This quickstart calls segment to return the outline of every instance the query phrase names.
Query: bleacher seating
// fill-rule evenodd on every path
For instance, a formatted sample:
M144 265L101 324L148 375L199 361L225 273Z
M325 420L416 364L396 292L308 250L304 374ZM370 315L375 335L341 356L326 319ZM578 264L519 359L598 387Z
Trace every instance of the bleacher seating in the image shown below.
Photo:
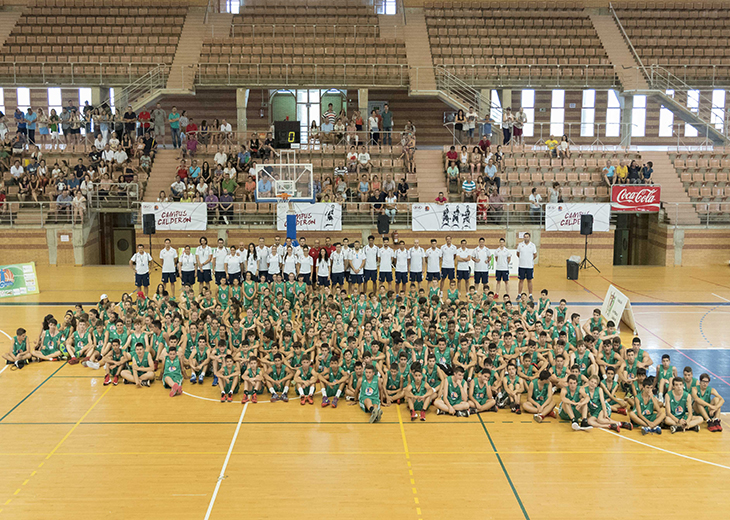
M730 198L730 150L719 149L712 152L670 153L670 158L692 202L698 203L697 210L701 217L709 212L711 221L730 221L730 204L726 204Z
M507 79L540 78L559 78L567 82L573 78L582 81L613 81L613 73L609 67L585 67L589 65L610 65L609 61L590 19L579 2L543 2L539 4L523 2L504 3L426 2L425 13L434 65L442 65L455 74L476 83L492 81L500 74L499 67L506 66ZM560 64L560 69L550 66ZM527 65L534 65L529 72Z
M660 65L692 85L714 81L726 82L730 77L730 13L726 4L717 1L691 2L651 2L624 1L614 3L615 10L634 47L645 65Z
M0 78L7 77L19 82L26 77L44 77L47 82L55 83L68 82L82 83L86 80L97 82L102 75L106 81L134 79L157 65L172 63L188 7L179 7L169 0L158 0L125 2L123 6L103 5L87 0L36 0L34 8L27 10L20 18L0 52Z

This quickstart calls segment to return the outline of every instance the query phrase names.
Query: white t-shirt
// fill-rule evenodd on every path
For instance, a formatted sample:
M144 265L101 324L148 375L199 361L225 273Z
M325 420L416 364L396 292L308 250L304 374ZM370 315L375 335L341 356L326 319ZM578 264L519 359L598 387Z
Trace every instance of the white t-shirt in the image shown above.
M490 249L486 247L479 247L475 248L472 252L472 256L475 260L474 267L475 272L488 272L488 261L491 255Z
M341 250L343 255L343 257L346 263L351 260L352 254L354 250L353 248L343 246ZM352 272L352 268L348 266L347 270L348 274Z
M370 156L369 153L365 152L366 153L360 153L358 156L358 160L362 165L366 165L370 160Z
M229 250L224 247L220 248L216 248L213 252L215 265L215 272L225 272L225 260L229 253Z
M258 267L260 271L268 271L268 259L270 252L269 247L265 246L256 246L256 248L259 265Z
M246 268L247 272L251 272L252 274L256 275L258 270L258 259L254 257L254 255L250 254L252 255L247 255L246 266Z
M313 262L313 258L308 255L304 256L301 256L299 260L300 265L300 269L299 274L311 274L312 270Z
M278 254L282 259L286 252L286 246L283 244L279 244L277 245L275 244L270 247L270 254Z
M180 256L181 271L186 272L194 271L196 263L196 256L192 254L187 254L183 252Z
M150 256L149 253L145 252L141 254L139 252L134 254L131 260L135 263L135 273L141 275L149 273L149 264L152 260L151 254Z
M281 259L278 254L270 254L268 261L268 273L272 275L280 273L280 265ZM273 247L272 250L273 252Z
M164 248L160 251L160 255L159 256L162 261L162 273L173 273L176 271L175 266L175 260L178 256L177 252L174 248L170 247L170 249Z
M442 250L439 248L434 249L430 248L425 251L425 255L427 259L427 272L431 273L435 273L440 271L439 259L442 257Z
M224 262L227 266L228 270L228 274L237 274L241 272L241 263L243 259L237 253L232 255L230 254L227 255Z
M409 250L410 267L410 271L415 273L423 271L423 260L425 253L424 249L420 247L411 247Z
M471 250L467 248L457 248L457 256L464 258L471 256ZM470 266L469 261L459 261L457 266L457 270L466 271L470 270Z
M364 247L365 254L366 260L364 269L367 270L374 271L378 269L377 260L379 251L379 247L374 245L372 247L369 245Z
M523 240L517 247L517 251L519 254L519 259L518 266L521 268L534 268L534 255L537 251L535 244L531 242L526 244Z
M337 274L344 273L345 269L345 260L344 253L340 252L334 251L330 257L330 261L332 268L332 274Z
M501 247L496 250L494 254L495 258L495 271L509 271L509 267L511 256L510 251L506 248L501 248Z
M455 259L457 248L452 242L451 247L446 244L441 246L442 256L442 268L449 268L453 269L455 266Z
M288 256L284 259L283 266L283 272L288 276L289 273L292 273L296 275L296 265L299 261L297 255L292 252L292 254Z
M211 257L212 253L212 249L207 245L204 247L201 246L197 247L195 255L197 256L198 262L202 267L203 270L211 270L211 263L206 264L202 265L205 262Z
M409 254L408 250L404 249L395 250L395 255L396 263L395 268L396 272L408 272L408 264Z
M542 201L542 197L537 193L533 194L529 194L530 205L531 209L539 209L540 207L540 202Z
M357 251L353 249L350 253L350 259L351 272L358 274L363 274L363 267L365 263L366 258L366 254L362 249Z
M329 277L329 263L325 261L318 261L317 264L317 276L320 277Z
M390 272L392 269L392 261L395 251L388 246L384 246L378 250L378 257L380 261L379 267L381 272Z

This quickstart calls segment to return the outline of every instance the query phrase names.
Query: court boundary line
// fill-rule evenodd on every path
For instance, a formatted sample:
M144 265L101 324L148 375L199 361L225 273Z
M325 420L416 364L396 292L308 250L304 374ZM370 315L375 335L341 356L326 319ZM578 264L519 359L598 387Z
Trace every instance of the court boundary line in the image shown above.
M726 302L730 303L730 299L725 298L714 293L710 293L714 296L720 299L725 301Z
M240 431L241 425L245 416L249 403L247 402L243 407L225 459L220 473L206 513L203 520L209 520L221 485L225 477L225 472L238 436Z
M415 503L417 516L422 520L422 514L416 486L412 468L412 464L410 458L410 453L405 432L400 405L396 405L399 426L403 444L406 461L409 473L410 481L412 488L413 498Z
M65 366L66 366L67 362L64 362L62 365L35 388L2 417L0 417L0 422L1 422L30 397L38 390L49 380Z
M492 439L484 422L479 414L477 414L482 427L488 439L494 453L495 454L503 472L521 509L524 516L525 520L531 520L512 480Z
M730 466L727 466L720 464L692 457L679 453L668 450L649 444L642 442L626 436L620 435L612 431L601 428L599 430L606 432L619 438L633 442L637 444L645 446L652 449L683 458L694 461L725 469L730 470Z

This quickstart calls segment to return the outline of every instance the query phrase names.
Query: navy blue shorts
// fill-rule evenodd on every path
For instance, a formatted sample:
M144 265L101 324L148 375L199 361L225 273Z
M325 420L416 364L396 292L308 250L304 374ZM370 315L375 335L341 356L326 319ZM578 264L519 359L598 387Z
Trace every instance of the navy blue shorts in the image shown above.
M382 270L379 274L379 282L392 282L393 278L392 273L391 271L382 272Z
M216 285L220 285L220 280L227 277L226 273L223 271L215 271L215 283Z
M377 280L377 270L369 270L365 269L364 272L364 278L365 282L369 281L376 282Z
M402 272L396 271L395 274L395 282L398 284L406 284L408 281L408 272Z
M311 285L311 274L300 274L300 275L303 279L304 283L308 285Z
M441 275L443 279L447 279L454 280L455 278L455 272L454 268L444 268L442 267L441 271Z
M267 270L263 270L259 269L258 272L258 277L255 281L259 281L261 276L264 276L267 281L269 281L269 277L268 272Z
M426 275L426 280L429 281L437 280L437 281L441 279L441 273L439 272L427 272Z
M317 276L317 281L318 285L325 287L327 287L330 285L330 281L329 277Z
M233 285L233 280L236 279L240 282L241 280L241 272L233 274L228 274L227 281L229 285Z
M364 282L364 275L362 274L351 274L350 277L350 283L355 284L363 284Z
M350 282L351 277L352 275L352 273L348 271L347 270L344 274L345 276L345 280L349 282Z
M332 273L331 276L332 284L335 285L343 285L345 280L345 274L346 273L343 272L339 273Z
M198 283L209 283L212 279L212 273L210 269L204 269L202 270L198 270L197 273L197 279Z
M518 270L518 279L521 280L531 280L533 279L534 269L532 268L525 268L519 267Z
M175 272L169 273L164 273L163 271L162 276L162 283L172 283L174 284L176 282L177 276Z
M410 282L419 282L419 283L423 281L423 273L419 271L420 272L410 272L409 276L410 280Z
M266 281L270 283L274 281L274 275L277 274L281 274L279 273L269 273L267 270L266 275ZM258 274L261 275L261 273Z
M181 280L183 285L186 285L190 286L194 285L195 281L195 271L181 271Z
M457 270L456 273L457 280L469 280L470 276L470 271L468 270Z
M138 287L149 287L150 283L149 282L149 273L144 273L146 274L135 274L135 286Z
M503 271L497 270L496 272L495 270L496 281L499 282L508 282L509 280L509 271Z
M488 284L488 271L475 271L474 274L474 283L477 284Z

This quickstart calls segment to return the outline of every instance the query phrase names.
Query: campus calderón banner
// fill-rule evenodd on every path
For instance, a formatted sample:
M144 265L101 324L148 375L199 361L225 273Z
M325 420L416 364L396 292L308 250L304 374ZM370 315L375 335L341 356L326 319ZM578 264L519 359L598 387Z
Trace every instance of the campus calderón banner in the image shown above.
M290 213L290 208L296 216L296 231L340 231L342 228L342 206L337 203L315 203L283 202L277 204L277 229L284 232L287 228L287 217Z
M0 298L19 296L31 294L38 294L39 292L35 267L35 263L28 263L0 266Z
M142 214L155 214L156 231L181 230L206 230L207 226L207 207L205 203L155 203L142 203Z
M611 193L611 201L613 211L641 212L658 212L660 208L660 200L661 190L660 186L632 185L613 185Z
M448 203L444 204L426 203L412 204L412 231L476 231L477 227L476 210L477 205L474 203Z
M609 232L611 205L608 203L557 203L557 204L546 204L546 231L580 231L581 215L586 214L590 214L594 216L593 232Z

